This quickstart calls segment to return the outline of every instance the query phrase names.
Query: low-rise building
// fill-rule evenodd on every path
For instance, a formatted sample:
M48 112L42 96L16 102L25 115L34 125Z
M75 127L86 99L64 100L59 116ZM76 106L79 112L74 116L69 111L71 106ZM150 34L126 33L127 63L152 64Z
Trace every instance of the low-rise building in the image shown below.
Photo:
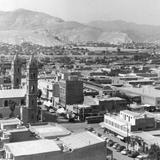
M128 87L121 87L117 88L119 91L127 95L130 94L135 94L133 95L141 96L141 103L144 104L148 104L152 106L157 106L155 107L160 108L160 90L156 89L152 86L144 86L140 88Z
M41 140L28 141L20 142L11 143L5 144L4 149L5 147L5 153L6 151L5 157L6 159L15 160L27 160L31 159L38 160L51 160L55 159L60 160L61 156L61 150L56 143L52 140L41 139Z
M26 89L11 89L7 90L0 90L0 107L7 107L9 106L9 102L10 100L13 101L18 105L24 105L25 103Z
M40 138L45 139L54 139L58 137L61 137L69 135L71 132L65 128L60 125L53 123L43 123L45 124L37 125L32 125L28 128L33 132L31 133L34 133L40 137Z
M55 140L42 139L38 140L27 141L23 142L7 143L4 146L5 152L4 157L5 159L16 160L27 160L31 159L38 160L54 160L52 159L61 160L91 160L103 160L106 158L106 154L105 141L96 135L90 132L86 131L85 132L74 134Z
M132 135L134 133L132 132L148 130L152 130L156 128L156 124L155 120L153 116L147 115L147 112L141 113L134 112L127 110L123 110L125 111L120 111L120 114L118 115L105 114L104 117L104 122L102 123L101 124L102 127L112 132L116 135L120 136L123 139L128 137Z
M20 106L21 106L25 105L26 97L26 89L10 89L6 90L0 90L0 111L1 117L9 117L10 113L11 113L10 108L10 102L14 102L15 104L15 108L14 112L15 116L20 116Z

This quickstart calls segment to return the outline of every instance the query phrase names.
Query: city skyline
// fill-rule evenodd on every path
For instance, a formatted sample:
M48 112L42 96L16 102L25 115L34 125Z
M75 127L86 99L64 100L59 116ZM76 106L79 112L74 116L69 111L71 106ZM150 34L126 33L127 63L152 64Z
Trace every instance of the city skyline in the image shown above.
M160 23L158 20L160 16L160 1L158 0L111 0L75 0L23 0L0 0L0 11L10 11L15 10L21 8L37 11L43 12L51 15L57 17L61 18L67 21L76 21L80 22L85 23L96 20L103 20L107 21L114 20L124 20L130 22L134 22L140 24L160 25Z

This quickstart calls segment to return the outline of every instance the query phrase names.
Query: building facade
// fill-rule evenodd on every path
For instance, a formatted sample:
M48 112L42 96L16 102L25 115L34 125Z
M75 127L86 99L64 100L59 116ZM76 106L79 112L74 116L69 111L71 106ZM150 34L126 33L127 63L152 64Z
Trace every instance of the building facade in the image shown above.
M60 88L60 102L62 106L77 104L82 104L84 99L83 92L83 82L79 80L62 80L59 82Z
M104 123L101 124L103 127L112 132L116 135L119 135L124 138L131 136L134 132L139 131L143 131L152 130L156 128L155 118L153 117L147 116L147 113L143 113L143 114L135 112L134 112L127 110L123 110L125 111L120 111L120 115L112 115L108 114L104 115Z

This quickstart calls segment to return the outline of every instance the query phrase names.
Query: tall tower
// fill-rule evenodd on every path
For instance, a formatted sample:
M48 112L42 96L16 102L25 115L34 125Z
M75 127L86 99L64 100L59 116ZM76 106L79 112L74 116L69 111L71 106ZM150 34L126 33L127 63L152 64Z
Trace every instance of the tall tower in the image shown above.
M16 89L20 88L21 84L21 63L19 57L18 59L18 55L16 52L16 56L15 54L14 58L12 62L11 71L12 75L11 73L12 88L14 89Z
M27 68L27 85L26 102L26 107L23 108L22 111L23 109L22 117L22 121L25 123L35 123L37 120L37 115L38 111L37 106L37 82L38 72L38 68L37 61L33 55L30 58Z

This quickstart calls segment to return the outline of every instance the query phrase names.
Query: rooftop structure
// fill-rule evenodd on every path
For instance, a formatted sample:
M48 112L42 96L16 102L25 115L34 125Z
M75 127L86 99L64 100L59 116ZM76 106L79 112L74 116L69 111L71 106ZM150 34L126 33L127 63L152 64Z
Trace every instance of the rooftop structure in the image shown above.
M65 145L70 147L74 150L75 149L77 149L85 147L92 145L99 144L99 143L103 143L105 141L96 135L90 132L86 131L81 133L75 134L73 134L69 136L64 137L60 139L64 144Z
M160 97L159 94L160 96L160 90L155 89L153 86L144 86L141 88L127 87L120 87L119 90L121 91L125 91L123 92L127 91L131 93L137 94L140 95L145 95L151 97Z
M70 134L70 131L66 129L60 125L56 124L48 124L46 125L36 125L30 126L30 130L33 132L34 132L39 136L42 138L51 139L57 138L58 137L62 137Z
M22 142L18 142L5 144L5 148L7 148L10 152L11 154L12 152L13 156L20 156L38 154L47 153L51 152L60 151L60 149L56 143L52 140L41 139L41 140L28 141Z
M128 87L122 87L116 88L121 92L126 94L126 95L130 94L134 94L138 96L141 96L141 103L144 104L148 104L153 106L160 107L160 90L156 89L152 86L144 86L140 88Z

